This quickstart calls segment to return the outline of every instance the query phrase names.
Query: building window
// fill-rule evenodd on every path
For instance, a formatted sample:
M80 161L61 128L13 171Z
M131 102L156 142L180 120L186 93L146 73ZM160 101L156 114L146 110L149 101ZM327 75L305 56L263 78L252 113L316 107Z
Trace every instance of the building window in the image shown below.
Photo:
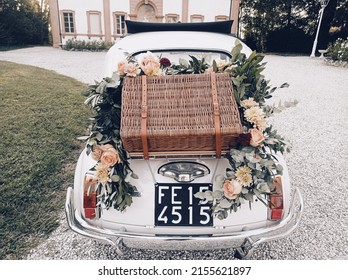
M175 23L179 21L179 15L177 14L167 14L166 13L165 18L166 23Z
M126 14L124 13L114 13L114 34L119 35L124 35L126 33L125 28L125 24Z
M76 32L75 27L75 21L74 17L75 15L73 11L63 11L62 14L63 15L64 31L66 33L74 33Z
M101 12L95 11L87 11L88 33L90 35L98 35L102 34L101 21Z
M190 16L191 22L204 22L204 16L202 15L195 14Z
M221 15L217 15L219 16L215 16L215 21L225 21L229 20L229 17L227 16Z

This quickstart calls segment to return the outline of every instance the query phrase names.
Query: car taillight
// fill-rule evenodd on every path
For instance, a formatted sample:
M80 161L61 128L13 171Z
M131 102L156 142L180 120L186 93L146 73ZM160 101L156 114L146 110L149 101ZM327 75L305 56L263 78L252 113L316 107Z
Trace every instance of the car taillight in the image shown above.
M96 179L93 174L88 174L88 173L85 175L84 186L83 205L85 218L92 219L94 219L98 217L97 196L97 191L96 186L97 182Z
M270 194L268 197L269 206L268 215L268 219L271 220L281 220L283 215L283 196L282 185L282 181L281 177L276 177L273 184L273 189L275 192L274 194Z

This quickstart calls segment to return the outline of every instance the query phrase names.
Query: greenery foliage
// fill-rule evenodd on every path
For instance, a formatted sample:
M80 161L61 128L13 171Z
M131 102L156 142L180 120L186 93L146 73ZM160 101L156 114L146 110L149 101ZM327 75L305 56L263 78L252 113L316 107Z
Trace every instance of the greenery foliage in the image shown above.
M337 39L335 42L329 45L328 50L326 54L326 59L331 60L329 61L348 62L348 39L345 40L341 39Z
M266 196L274 192L272 185L277 175L282 175L283 168L278 162L276 158L276 154L282 153L290 151L288 143L272 127L264 123L265 119L278 110L275 107L266 105L266 99L272 98L272 94L278 87L270 87L270 81L265 79L262 73L265 68L265 63L263 63L264 56L254 51L249 57L242 53L241 45L237 43L230 54L232 54L231 65L227 65L223 71L232 73L232 79L235 98L238 104L244 133L241 137L240 142L237 146L233 148L224 156L229 160L231 168L227 168L225 176L217 176L216 183L222 186L222 190L208 191L197 193L195 196L211 204L213 213L218 219L227 219L228 213L237 211L240 206L246 201L250 204L257 198L267 206L268 204ZM247 112L253 109L258 115L257 120L253 120ZM239 193L234 191L233 195L229 194L230 190L240 188ZM255 134L259 140L258 143L253 142ZM286 82L279 87L281 88L288 87Z
M93 153L97 146L102 146L108 144L113 145L117 152L119 160L112 168L107 170L110 180L95 186L102 194L101 198L103 202L103 206L107 209L111 207L121 211L132 204L132 196L136 192L136 188L128 182L127 174L136 177L132 172L128 163L128 154L124 149L120 137L121 101L121 86L122 80L116 74L111 78L105 78L100 82L98 82L94 85L90 85L83 93L87 97L85 104L94 112L94 116L91 120L90 131L90 135L86 138L87 142L86 144L87 154ZM94 171L98 170L98 164L91 170ZM83 137L79 139L85 139Z
M70 39L66 41L65 45L63 45L63 49L67 50L84 51L82 50L97 51L105 51L109 49L112 45L114 43L110 43L103 41L99 40L101 41L94 40L90 41L71 39Z
M63 182L73 182L74 165L68 163L76 162L81 149L80 143L74 139L84 131L88 110L78 105L84 100L80 93L84 85L73 79L59 75L53 72L29 66L0 61L0 101L2 105L0 113L0 193L0 259L21 259L43 238L47 236L59 225L59 219L57 215L63 211L67 185Z

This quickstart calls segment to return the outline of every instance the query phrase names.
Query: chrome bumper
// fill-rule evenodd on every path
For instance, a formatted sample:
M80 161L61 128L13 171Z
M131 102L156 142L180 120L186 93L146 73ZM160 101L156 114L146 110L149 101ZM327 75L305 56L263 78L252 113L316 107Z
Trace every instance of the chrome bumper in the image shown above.
M298 187L294 191L288 216L280 222L270 226L258 229L235 232L224 232L223 234L186 236L184 235L161 235L131 232L124 228L120 230L111 230L92 226L85 221L78 213L75 209L73 203L73 188L68 188L65 208L68 224L72 230L84 236L115 245L119 253L126 248L166 250L207 250L233 248L238 248L247 251L252 249L259 244L268 241L283 238L290 234L298 225L303 211L303 199Z

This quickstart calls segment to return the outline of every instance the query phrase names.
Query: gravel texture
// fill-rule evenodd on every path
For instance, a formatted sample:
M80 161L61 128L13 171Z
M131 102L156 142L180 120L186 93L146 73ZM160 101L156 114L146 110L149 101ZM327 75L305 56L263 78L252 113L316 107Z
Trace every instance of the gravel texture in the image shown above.
M22 64L25 64L39 67L55 71L60 74L74 78L85 83L94 83L94 81L103 78L103 69L105 52L83 52L67 51L50 47L34 47L32 48L27 48L4 52L0 52L0 60L4 60Z
M301 189L306 204L300 225L291 236L284 239L263 244L255 249L252 259L259 260L317 260L340 259L348 260L348 191L348 173L347 164L348 152L346 148L348 135L348 69L326 65L320 58L266 55L267 67L265 71L266 78L271 80L271 84L277 86L287 81L291 87L277 90L274 97L275 102L298 99L297 107L287 109L273 117L271 121L281 134L292 143L292 152L285 155L292 183ZM149 259L233 259L232 250L198 251L158 251L130 250L120 258L113 247L77 235L68 229L63 212L60 217L61 225L52 235L28 255L26 259L92 259L96 260L113 259ZM48 47L38 47L0 53L0 59L46 68L77 79L83 82L90 83L101 78L105 53L69 52Z

